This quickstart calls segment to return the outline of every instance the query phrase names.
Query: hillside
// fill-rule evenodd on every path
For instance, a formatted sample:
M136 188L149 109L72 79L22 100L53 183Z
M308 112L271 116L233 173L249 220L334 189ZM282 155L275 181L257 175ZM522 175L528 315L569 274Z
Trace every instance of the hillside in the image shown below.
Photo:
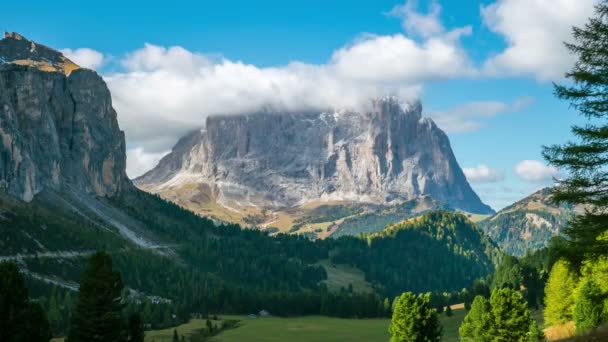
M492 269L487 247L480 236L457 223L446 231L430 228L434 219L441 219L440 228L452 219L459 223L462 218L448 214L424 216L429 226L371 239L350 237L312 241L304 236L274 234L256 229L244 229L234 224L219 224L135 187L125 174L125 136L118 125L110 94L102 78L91 70L76 68L69 73L22 61L24 56L33 60L64 61L62 54L12 33L1 41L0 87L0 164L0 260L15 260L26 277L32 296L36 297L47 312L54 333L65 332L78 282L88 256L101 249L111 253L115 268L121 272L128 295L127 310L141 312L145 322L154 328L170 326L188 319L191 313L249 313L265 309L277 315L303 315L318 314L343 317L376 317L388 315L382 300L400 291L450 291L469 286L475 278L487 275ZM335 220L336 215L357 216L359 209L345 206L338 215L332 208L319 209L327 220ZM436 271L428 273L429 259ZM35 47L23 55L24 46Z
M551 202L550 193L550 188L545 188L505 208L494 215L479 222L480 227L488 234L490 238L508 253L515 256L523 256L527 249L535 250L547 246L551 238L560 234L562 229L573 214L581 209L565 204L558 206Z
M454 291L466 287L475 280L492 272L496 261L500 258L501 252L493 242L473 223L461 214L444 211L434 211L389 227L376 234L369 235L361 239L343 238L336 252L332 256L332 261L339 263L348 263L363 270L368 281L378 286L390 297L397 295L406 290L421 292L437 290L444 291ZM429 287L429 283L435 284Z

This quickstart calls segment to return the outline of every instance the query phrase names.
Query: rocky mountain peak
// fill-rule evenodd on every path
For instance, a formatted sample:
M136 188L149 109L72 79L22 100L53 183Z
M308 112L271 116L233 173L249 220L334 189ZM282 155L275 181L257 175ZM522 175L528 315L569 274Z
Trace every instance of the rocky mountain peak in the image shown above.
M67 75L73 71L80 68L79 66L67 58L60 52L30 40L15 32L5 32L2 40L0 40L0 64L5 63L12 63L22 65L31 66L43 71L55 71L63 73Z
M59 190L67 186L76 191L103 196L113 195L130 184L125 172L126 160L124 134L119 128L109 91L103 79L94 71L79 68L59 52L24 38L16 33L6 33L0 43L0 140L0 189L29 202L38 193L47 188Z
M136 184L149 191L165 193L196 185L206 189L205 197L231 208L245 206L290 208L313 202L351 201L390 204L399 203L427 195L455 208L478 213L489 213L493 210L481 202L469 185L452 152L448 138L430 119L422 118L422 105L418 102L403 105L394 96L372 99L366 111L340 110L333 112L309 112L295 113L261 112L239 115L207 117L205 131L194 132L180 141L169 155L162 159L157 167L136 180Z

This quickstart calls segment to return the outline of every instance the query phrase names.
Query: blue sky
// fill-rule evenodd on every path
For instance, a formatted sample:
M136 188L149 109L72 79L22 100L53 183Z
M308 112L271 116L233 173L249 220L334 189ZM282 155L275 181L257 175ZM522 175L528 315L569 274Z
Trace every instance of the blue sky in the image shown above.
M332 87L347 89L332 96L349 104L370 92L392 91L403 97L420 96L426 112L449 134L457 159L483 200L498 209L549 183L557 171L542 165L541 145L564 142L570 136L568 127L581 120L566 104L555 99L551 82L558 82L573 60L561 46L561 41L567 40L571 25L583 24L592 12L592 0L387 1L277 1L178 1L172 2L104 1L102 6L95 2L67 1L4 2L0 14L0 26L9 31L16 31L42 44L62 49L77 62L97 69L106 79L112 92L120 123L127 135L130 175L141 173L166 152L180 135L203 121L204 116L221 111L235 101L229 94L245 94L263 99L280 87L281 104L292 110L308 105L297 99L309 93L311 106L331 103L336 99L312 91L319 77L330 91ZM239 112L259 103L252 100L225 111ZM412 57L407 50L412 46L421 51ZM157 89L169 83L175 91ZM302 85L294 86L288 82L294 79Z

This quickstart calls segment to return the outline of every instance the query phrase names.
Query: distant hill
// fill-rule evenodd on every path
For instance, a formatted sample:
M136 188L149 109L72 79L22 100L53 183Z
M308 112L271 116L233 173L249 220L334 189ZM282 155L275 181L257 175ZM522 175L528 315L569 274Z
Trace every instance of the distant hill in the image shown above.
M535 250L545 247L552 237L561 234L562 229L575 212L581 209L565 204L558 206L551 202L550 194L551 188L545 188L503 209L494 215L479 222L480 227L502 248L508 253L515 256L523 256L527 249Z
M433 288L451 291L464 288L474 280L491 273L502 252L480 229L463 214L444 211L433 211L388 227L380 232L370 235L358 240L363 247L353 242L352 246L347 244L342 246L333 254L332 261L339 263L349 263L365 271L367 280L382 287L385 293L394 296L406 290L417 292L432 291L425 283L429 282L435 284Z

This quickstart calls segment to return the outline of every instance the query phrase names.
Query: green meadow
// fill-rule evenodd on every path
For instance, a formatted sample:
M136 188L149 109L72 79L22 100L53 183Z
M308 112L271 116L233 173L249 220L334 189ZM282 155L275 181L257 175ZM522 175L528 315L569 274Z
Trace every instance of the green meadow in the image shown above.
M206 340L210 342L264 341L271 342L287 341L294 342L321 341L325 342L350 341L386 342L389 338L388 328L390 319L345 319L317 316L294 317L290 318L268 317L250 318L241 315L237 316L228 315L220 316L220 320L238 320L236 327L226 330ZM465 309L453 310L454 315L448 318L442 313L441 320L443 327L443 341L449 342L458 341L458 328L465 315ZM179 334L187 337L196 336L199 331L206 329L205 320L193 319L189 323L181 325L175 328ZM174 328L146 332L146 342L165 342L172 341ZM217 326L221 323L213 321Z

